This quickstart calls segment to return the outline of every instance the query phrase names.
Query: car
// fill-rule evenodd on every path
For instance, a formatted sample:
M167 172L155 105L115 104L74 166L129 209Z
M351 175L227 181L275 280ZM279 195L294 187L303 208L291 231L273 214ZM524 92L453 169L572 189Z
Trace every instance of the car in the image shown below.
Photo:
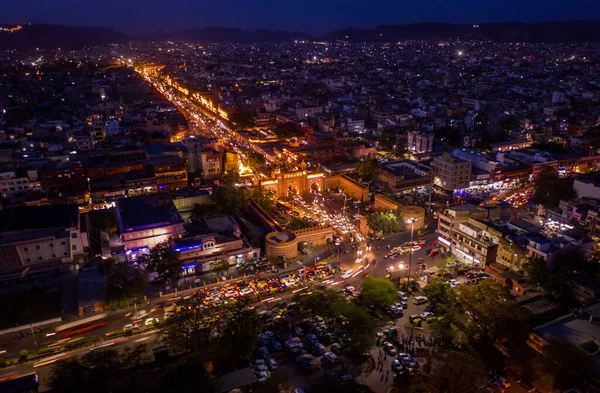
M319 343L318 342L315 346L314 344L314 351L320 355L322 355L327 352L326 348L323 344Z
M156 318L150 317L152 318L147 318L145 321L145 326L152 326L154 324L159 322L158 318Z
M337 355L332 352L325 352L324 354L324 358L328 360L328 361L332 363L336 363L337 361Z
M261 345L267 345L269 342L270 341L268 337L264 334L259 334L259 341Z
M496 374L495 376L494 374L494 379L500 382L504 388L506 388L510 387L510 383L506 377L501 375Z
M271 354L270 353L266 347L262 347L258 349L260 353L265 359L271 358Z
M402 291L398 291L398 295L400 300L405 301L409 300L408 299L408 294Z
M270 370L274 370L278 368L278 365L274 358L270 358L268 359L267 360L267 365Z
M258 381L261 382L266 381L270 376L270 372L268 371L260 371L255 373L256 376Z
M349 286L351 285L347 286L346 285L345 289L347 292L351 292L355 290L355 287L353 286Z
M301 326L296 326L294 329L295 333L299 336L303 336L304 335L304 331Z
M412 245L410 249L414 252L419 250L422 248L418 245L414 245L413 247Z
M420 318L424 320L428 320L430 318L436 316L431 312L426 311L420 314Z
M277 351L281 350L282 348L282 344L277 340L273 340L272 342L271 340L271 345L272 345L274 350Z
M420 314L413 314L409 316L409 322L412 322L413 320L420 319Z
M413 300L413 303L416 305L424 304L428 302L428 301L427 297L423 296L415 296Z
M429 256L431 254L432 250L433 249L429 248L425 250L424 253L425 255Z
M163 317L165 320L170 318L176 315L175 314L174 312L166 312Z
M311 334L307 336L307 338L312 345L315 345L319 343L319 341L317 337L313 334Z
M276 339L275 338L275 334L271 331L266 331L265 334L268 338L270 340Z
M255 372L264 371L268 371L269 369L266 363L264 364L258 365L254 367L253 368Z
M403 367L400 361L396 359L392 361L392 365L391 366L394 371L397 372L401 371L403 368Z
M306 390L300 387L297 387L294 391L294 393L306 393Z
M387 354L391 356L396 356L397 352L396 348L390 343L386 341L382 345Z
M239 292L241 296L244 296L253 294L253 290L251 288L248 287L241 289L240 292Z
M263 359L255 359L251 362L250 362L249 366L254 369L262 365L265 365L266 363L267 362Z
M402 300L401 302L400 300L400 304L403 309L407 309L408 308L408 304L407 301Z
M123 329L124 331L130 329L135 330L133 329L138 329L140 328L138 324L136 323L131 323L123 326Z
M342 348L341 344L337 343L333 343L331 346L331 351L336 354L340 354L342 350Z

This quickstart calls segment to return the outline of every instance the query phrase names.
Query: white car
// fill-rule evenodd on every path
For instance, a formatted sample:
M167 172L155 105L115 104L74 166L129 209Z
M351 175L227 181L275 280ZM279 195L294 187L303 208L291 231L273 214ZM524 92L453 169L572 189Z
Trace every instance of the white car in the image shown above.
M258 381L262 382L267 380L270 376L270 372L268 371L260 371L255 373Z
M240 295L244 296L248 295L253 294L253 290L251 288L248 287L241 289L239 293L241 294Z
M159 322L158 318L147 318L145 321L145 326L150 326L154 324L154 322Z
M420 250L421 248L420 246L416 245L415 245L411 247L411 249L413 252L416 251Z

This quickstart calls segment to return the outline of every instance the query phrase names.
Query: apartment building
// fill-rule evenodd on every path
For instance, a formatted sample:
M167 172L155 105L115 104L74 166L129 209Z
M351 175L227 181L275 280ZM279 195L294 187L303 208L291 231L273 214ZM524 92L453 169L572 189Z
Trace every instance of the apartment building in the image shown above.
M84 254L84 249L88 246L87 234L81 230L86 225L82 222L77 205L48 205L40 206L19 207L3 210L0 219L0 280L7 280L19 278L28 274L56 270L62 271L71 270L80 262Z
M445 190L450 191L467 188L469 188L472 171L472 163L454 156L449 153L444 153L444 154L433 159L431 165L435 172L434 184L439 187Z
M414 153L418 154L425 153L433 151L433 144L434 134L430 132L426 132L417 130L412 130L407 132L407 142L408 150Z
M38 178L38 174L37 170L33 169L32 170L22 171L8 170L0 172L0 194L5 198L18 193L22 193L30 191L37 191L41 190L41 183Z
M408 160L401 160L388 162L380 166L379 180L385 182L394 191L400 191L418 187L431 186L434 178L434 172L432 168L423 164Z

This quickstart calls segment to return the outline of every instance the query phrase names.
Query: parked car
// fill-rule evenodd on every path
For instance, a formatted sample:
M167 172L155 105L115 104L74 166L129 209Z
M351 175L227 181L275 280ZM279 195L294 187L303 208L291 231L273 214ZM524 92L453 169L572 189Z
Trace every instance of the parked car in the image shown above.
M392 366L391 366L394 371L397 372L401 371L403 368L403 367L400 361L396 359L392 361Z
M277 340L273 340L272 342L271 340L271 345L272 345L274 350L277 351L281 350L282 348L282 347L281 343Z
M259 334L259 343L262 345L267 345L269 342L269 338L264 334Z
M258 349L260 353L265 359L271 358L271 354L270 353L266 347L262 347Z
M413 303L416 305L424 304L428 302L428 301L427 297L423 296L415 296L413 300Z
M332 352L325 352L324 354L324 358L328 360L328 361L332 363L336 363L337 359L337 355Z
M268 371L261 371L256 373L257 380L260 382L266 381L270 376L270 372Z
M506 388L510 387L510 383L506 377L501 375L496 374L495 376L494 374L494 379L500 382L504 388Z
M325 346L323 344L319 343L317 343L314 347L314 351L320 355L323 355L327 351Z
M391 356L395 356L397 355L397 351L395 347L390 343L386 341L382 345L387 354Z
M341 353L342 349L342 348L341 344L337 343L333 343L331 346L331 351L334 353L339 355Z
M427 320L435 315L431 312L426 311L420 314L420 318L426 321Z
M278 364L277 363L273 358L269 358L268 360L267 358L267 365L270 370L274 370L278 368Z
M319 341L317 337L313 334L311 334L307 336L307 338L312 345L315 345L320 342Z
M303 336L304 335L304 331L301 326L296 326L294 329L295 333L299 336Z

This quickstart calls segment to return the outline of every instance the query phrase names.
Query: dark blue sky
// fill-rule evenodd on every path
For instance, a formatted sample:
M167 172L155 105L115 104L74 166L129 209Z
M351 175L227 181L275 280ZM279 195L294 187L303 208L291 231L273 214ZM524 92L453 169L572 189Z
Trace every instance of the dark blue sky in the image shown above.
M418 22L440 22L463 23L514 21L528 22L558 20L600 19L600 0L374 0L4 0L0 14L0 23L23 23L30 22L88 26L103 26L130 33L154 31L160 29L183 28L213 26L236 27L252 30L262 28L301 31L316 34L350 26L368 28L383 24L400 24Z

